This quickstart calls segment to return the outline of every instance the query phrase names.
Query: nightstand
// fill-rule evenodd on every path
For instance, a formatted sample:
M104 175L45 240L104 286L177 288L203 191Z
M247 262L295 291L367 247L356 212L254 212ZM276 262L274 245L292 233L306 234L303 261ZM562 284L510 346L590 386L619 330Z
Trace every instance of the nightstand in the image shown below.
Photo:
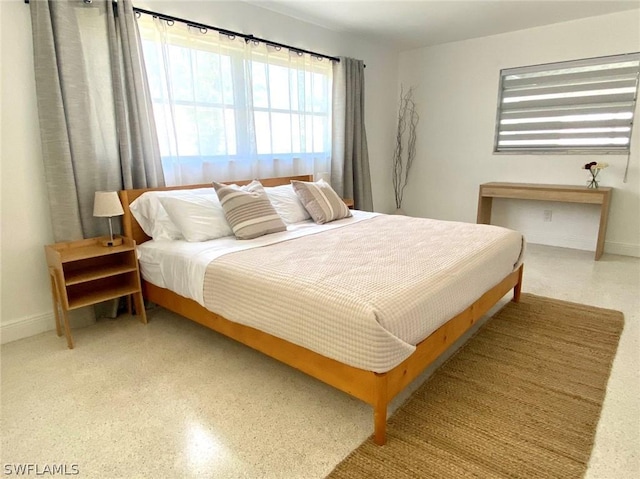
M124 237L121 245L109 247L101 245L102 237L76 241L57 243L45 246L45 251L50 277L57 333L61 337L63 326L69 348L73 350L74 344L68 321L68 311L124 296L133 296L136 312L143 323L147 322L142 293L134 240Z
M354 200L352 199L347 198L343 198L343 201L345 204L349 209L353 209L354 205Z

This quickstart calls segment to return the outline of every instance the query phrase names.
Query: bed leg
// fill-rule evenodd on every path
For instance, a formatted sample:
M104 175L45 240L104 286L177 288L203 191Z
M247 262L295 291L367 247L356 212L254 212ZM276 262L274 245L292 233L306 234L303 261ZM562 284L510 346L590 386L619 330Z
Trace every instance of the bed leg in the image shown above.
M387 404L387 378L386 374L376 374L375 401L373 405L374 411L374 443L380 446L384 445L386 442Z
M375 407L374 414L374 443L381 446L386 444L386 408L385 406L382 411Z
M520 300L522 284L523 274L523 270L524 266L523 264L519 267L518 274L518 281L514 288L513 302L519 302Z

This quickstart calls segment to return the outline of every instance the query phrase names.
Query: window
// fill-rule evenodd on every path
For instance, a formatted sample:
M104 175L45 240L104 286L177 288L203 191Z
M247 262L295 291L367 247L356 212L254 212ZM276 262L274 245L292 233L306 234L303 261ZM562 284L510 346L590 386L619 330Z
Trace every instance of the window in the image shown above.
M629 54L502 70L501 75L494 152L524 153L552 152L557 153L628 153L637 94L640 59L640 53Z
M138 20L160 145L166 184L181 184L275 176L318 173L328 171L331 153L331 111L332 65L330 61L317 58L212 31L206 31L178 23L172 24L142 15Z

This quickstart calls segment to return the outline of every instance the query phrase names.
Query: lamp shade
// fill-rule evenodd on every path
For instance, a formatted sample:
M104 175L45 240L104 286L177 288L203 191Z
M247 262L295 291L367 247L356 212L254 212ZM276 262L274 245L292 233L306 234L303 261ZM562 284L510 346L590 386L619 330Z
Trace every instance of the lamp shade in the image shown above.
M93 217L110 217L123 215L124 213L121 203L118 196L117 192L97 191L94 198L94 206Z

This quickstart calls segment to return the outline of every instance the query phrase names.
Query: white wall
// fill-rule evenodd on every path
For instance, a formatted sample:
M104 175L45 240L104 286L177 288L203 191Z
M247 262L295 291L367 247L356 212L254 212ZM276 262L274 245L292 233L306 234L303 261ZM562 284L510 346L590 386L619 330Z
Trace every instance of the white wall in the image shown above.
M20 0L4 1L0 1L0 33L2 74L1 79L2 124L1 137L1 209L1 307L0 314L3 342L54 328L52 305L43 246L53 240L48 203L46 197L36 102L29 8Z
M611 166L601 172L602 185L614 187L605 248L606 252L640 256L640 121L634 126L628 183L622 183L627 156L617 155L492 155L500 69L631 52L640 50L640 13L635 10L476 39L446 44L404 52L400 56L399 81L406 86L415 85L420 118L416 161L402 207L408 214L442 219L475 222L479 184L491 181L523 182L584 185L587 178L583 165L593 160L609 162ZM598 206L494 199L493 223L522 230L530 242L594 250L598 216ZM552 222L543 222L543 210L552 210Z
M43 245L53 241L42 161L36 104L29 8L22 0L0 0L2 85L2 148L1 153L2 209L1 268L2 272L1 339L5 342L54 328L54 322ZM293 45L333 56L350 56L364 60L366 64L366 125L368 134L374 205L377 211L390 212L393 204L390 177L395 115L398 55L385 47L318 27L241 2L177 2L146 1L136 2L136 6Z

